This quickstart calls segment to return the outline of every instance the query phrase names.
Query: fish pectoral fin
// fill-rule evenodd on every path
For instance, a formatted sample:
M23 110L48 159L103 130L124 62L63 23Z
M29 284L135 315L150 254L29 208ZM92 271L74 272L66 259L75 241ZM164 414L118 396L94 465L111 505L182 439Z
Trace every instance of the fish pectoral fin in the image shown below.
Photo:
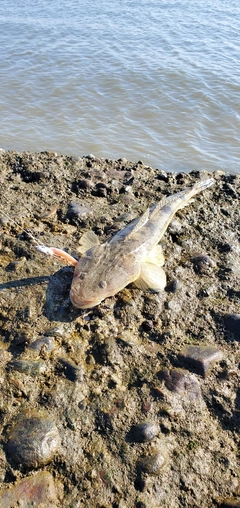
M97 235L91 230L86 232L81 236L80 243L80 244L77 250L82 254L87 251L93 247L97 245L99 245L99 240Z
M140 277L133 283L139 288L145 290L150 290L155 292L159 292L165 288L166 284L166 275L163 269L155 264L146 262L141 266L141 270Z
M146 261L149 263L150 263L154 264L158 266L162 266L164 263L165 258L164 257L162 249L162 246L159 244L152 248L152 249L148 254Z

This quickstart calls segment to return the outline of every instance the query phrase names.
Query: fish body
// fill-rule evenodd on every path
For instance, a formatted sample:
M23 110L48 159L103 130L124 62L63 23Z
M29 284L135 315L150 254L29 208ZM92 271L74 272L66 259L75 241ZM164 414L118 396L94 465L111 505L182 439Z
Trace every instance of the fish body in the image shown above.
M177 211L189 204L194 196L215 183L213 178L197 182L193 187L164 198L145 212L142 216L134 220L128 225L113 236L111 240L99 245L97 235L91 231L84 234L82 238L82 256L76 265L70 292L70 298L73 305L78 308L83 309L94 307L107 297L114 295L124 288L130 283L134 282L137 287L159 292L166 286L166 276L162 266L164 262L164 257L159 243L173 217Z

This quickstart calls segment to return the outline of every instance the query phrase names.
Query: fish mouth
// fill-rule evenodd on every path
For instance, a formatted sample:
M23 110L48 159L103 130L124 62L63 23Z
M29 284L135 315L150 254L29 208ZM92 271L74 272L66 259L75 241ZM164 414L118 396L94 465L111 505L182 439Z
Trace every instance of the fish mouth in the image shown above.
M70 300L74 307L81 309L86 309L94 307L100 303L95 300L82 300L77 297L75 293L71 290L70 293Z

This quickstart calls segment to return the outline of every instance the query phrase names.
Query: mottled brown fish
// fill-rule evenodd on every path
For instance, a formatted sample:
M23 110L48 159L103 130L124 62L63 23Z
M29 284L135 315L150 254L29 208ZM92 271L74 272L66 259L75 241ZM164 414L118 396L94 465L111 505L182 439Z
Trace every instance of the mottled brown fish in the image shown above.
M41 246L37 248L41 251L62 258L73 264L75 268L70 293L71 302L76 307L82 309L91 308L97 305L106 298L114 295L131 283L144 290L148 289L155 292L160 292L166 286L166 276L162 266L165 260L159 243L175 213L190 203L194 196L214 183L214 178L198 181L193 187L164 198L158 203L147 209L143 215L136 219L112 237L110 241L100 244L97 236L92 230L82 235L80 250L83 254L79 262L61 250Z

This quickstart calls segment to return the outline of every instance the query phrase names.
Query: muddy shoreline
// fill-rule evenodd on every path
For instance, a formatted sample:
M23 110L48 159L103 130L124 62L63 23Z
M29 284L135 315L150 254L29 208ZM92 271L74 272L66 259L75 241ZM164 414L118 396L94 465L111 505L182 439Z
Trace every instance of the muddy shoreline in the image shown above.
M55 153L5 152L0 153L1 197L0 224L1 234L0 257L0 352L1 374L0 414L1 430L0 467L0 507L18 507L24 493L23 508L34 506L84 508L156 508L240 506L238 445L240 417L239 365L240 315L239 196L240 176L214 172L169 173L148 167L140 161L98 159L93 156L79 157L59 156ZM158 295L139 290L132 285L89 311L74 310L68 298L73 269L38 252L29 234L46 245L64 248L75 257L79 257L78 246L83 233L91 228L104 242L164 195L169 195L192 185L201 177L213 176L217 182L176 215L163 238L167 287Z

